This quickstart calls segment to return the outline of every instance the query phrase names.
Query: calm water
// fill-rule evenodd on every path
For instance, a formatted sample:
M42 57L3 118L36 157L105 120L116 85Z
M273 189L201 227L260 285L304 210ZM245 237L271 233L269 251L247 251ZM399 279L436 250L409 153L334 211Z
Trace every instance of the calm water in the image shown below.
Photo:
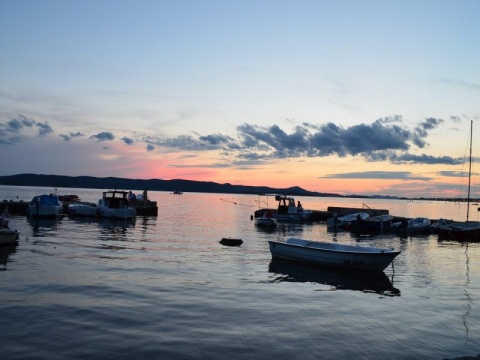
M21 216L12 216L11 227L21 232L17 248L0 250L0 320L2 331L0 354L1 359L126 359L137 358L162 359L441 359L480 354L480 245L475 243L439 242L436 236L402 238L390 235L357 238L349 233L329 233L323 224L286 224L271 232L256 229L250 217L258 207L257 196L188 193L177 195L161 192L149 192L150 197L158 202L159 217L138 217L134 222L70 219L34 221ZM268 246L268 239L283 240L290 236L395 248L403 251L382 275L369 277L272 262ZM442 202L368 201L368 207L389 209L393 215L454 218L457 205ZM329 206L361 206L365 199L299 198L305 208L324 210ZM0 199L22 199L28 202L35 195L52 192L46 188L0 187ZM76 194L86 201L96 202L103 190L58 189L59 194ZM242 247L224 247L218 243L224 237L243 238Z

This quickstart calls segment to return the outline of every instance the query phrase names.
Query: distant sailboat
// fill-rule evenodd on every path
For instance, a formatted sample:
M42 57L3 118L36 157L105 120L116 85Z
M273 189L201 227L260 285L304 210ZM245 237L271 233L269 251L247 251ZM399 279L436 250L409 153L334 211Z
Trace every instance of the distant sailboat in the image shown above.
M473 124L473 120L471 121L470 138L470 144L469 165L468 184L467 203L467 207L466 222L460 223L454 223L449 229L449 237L451 240L464 241L480 241L480 221L469 221L470 207L471 193L470 195L471 183L472 152Z

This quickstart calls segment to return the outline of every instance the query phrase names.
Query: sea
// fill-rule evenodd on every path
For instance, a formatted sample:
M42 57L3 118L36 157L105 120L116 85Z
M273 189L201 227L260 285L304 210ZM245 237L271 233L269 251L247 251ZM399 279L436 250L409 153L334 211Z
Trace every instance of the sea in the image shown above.
M390 233L366 236L343 232L328 232L325 223L283 223L270 232L256 227L252 218L256 209L276 206L276 202L254 195L195 193L174 194L167 192L148 191L149 198L158 202L158 216L138 217L133 221L61 217L54 220L37 220L11 214L10 226L20 233L18 245L0 249L0 359L230 359L302 359L451 359L480 356L480 243L463 243L439 240L434 234L403 237ZM343 272L272 260L267 240L285 241L288 237L398 249L402 252L384 272L367 275L355 272ZM380 199L296 197L305 209L324 210L331 206L386 209L394 216L441 218L464 220L466 203ZM53 192L54 188L0 186L0 201L30 201L34 196ZM58 195L76 194L84 201L96 203L105 189L56 188ZM243 239L243 245L235 247L220 245L221 238ZM478 216L478 205L471 205L472 221Z

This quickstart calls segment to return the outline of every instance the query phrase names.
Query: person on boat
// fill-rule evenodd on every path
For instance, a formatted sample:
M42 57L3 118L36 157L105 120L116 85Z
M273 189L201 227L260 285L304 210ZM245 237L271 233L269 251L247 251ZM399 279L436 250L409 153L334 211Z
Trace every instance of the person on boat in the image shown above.
M130 200L135 200L136 198L135 194L132 193L132 191L129 191L128 198Z
M148 200L147 193L147 188L145 188L143 192L143 200L146 202Z
M297 206L297 208L298 212L302 212L303 210L303 209L302 205L300 201L298 201Z

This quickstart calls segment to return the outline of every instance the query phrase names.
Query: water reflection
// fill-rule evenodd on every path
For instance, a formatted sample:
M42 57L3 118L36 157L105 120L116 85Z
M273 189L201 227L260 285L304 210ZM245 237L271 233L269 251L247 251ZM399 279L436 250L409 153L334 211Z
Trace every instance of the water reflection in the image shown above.
M125 241L128 240L128 228L135 228L135 219L125 220L109 219L105 218L101 218L97 221L101 230L100 233L100 239L105 240Z
M333 286L337 289L358 290L356 291L373 292L389 296L400 296L400 290L394 287L393 284L383 271L371 271L343 270L315 267L302 264L274 259L269 266L269 272L278 274L279 276L275 278L274 282L313 282Z
M52 236L56 236L57 231L59 222L62 218L44 218L28 217L27 220L33 231L33 236L36 237Z
M10 262L9 257L16 252L17 244L12 244L14 245L6 245L0 246L0 265L4 267L0 269L0 271L4 271L7 270L7 263Z

